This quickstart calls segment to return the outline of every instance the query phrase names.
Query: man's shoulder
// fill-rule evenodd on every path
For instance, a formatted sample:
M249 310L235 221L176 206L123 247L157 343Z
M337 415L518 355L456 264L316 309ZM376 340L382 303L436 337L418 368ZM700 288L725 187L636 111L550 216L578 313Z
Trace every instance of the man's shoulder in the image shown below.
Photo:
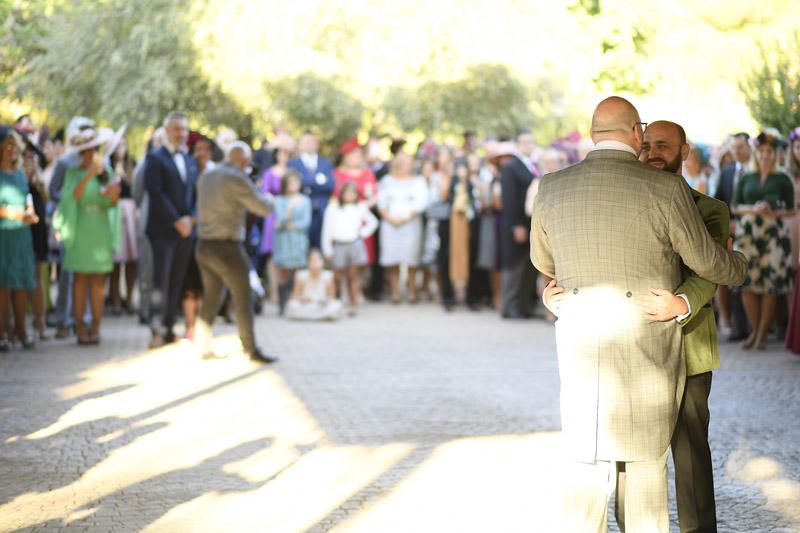
M692 195L701 214L705 218L706 214L723 214L727 215L729 211L726 203L720 200L692 189Z

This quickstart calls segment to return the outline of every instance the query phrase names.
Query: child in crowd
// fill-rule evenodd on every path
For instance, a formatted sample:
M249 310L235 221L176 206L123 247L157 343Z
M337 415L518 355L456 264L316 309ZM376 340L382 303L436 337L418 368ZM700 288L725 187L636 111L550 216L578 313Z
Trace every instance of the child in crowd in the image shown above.
M296 320L307 320L316 321L327 320L334 321L340 318L342 307L341 301L335 298L335 287L334 276L332 272L324 270L324 258L318 249L312 249L308 257L308 269L299 271L296 275L292 297L289 301L287 310L288 318Z
M359 195L356 183L348 181L340 190L338 201L329 204L325 212L322 231L322 252L335 270L336 287L340 287L343 280L347 280L350 303L349 316L355 316L361 296L360 277L360 268L367 264L368 258L364 240L373 234L378 226L378 220L365 205L358 202Z
M275 201L275 227L273 261L278 270L279 280L278 290L279 298L279 315L284 314L292 280L295 271L306 266L309 244L308 232L311 222L311 203L309 198L301 193L301 179L299 173L294 170L288 170L281 180L281 194Z

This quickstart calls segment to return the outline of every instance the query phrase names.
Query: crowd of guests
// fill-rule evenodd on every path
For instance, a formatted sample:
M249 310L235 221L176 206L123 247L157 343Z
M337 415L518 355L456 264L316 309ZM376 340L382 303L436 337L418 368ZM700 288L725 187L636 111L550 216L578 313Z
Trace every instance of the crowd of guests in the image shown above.
M429 137L415 147L403 140L374 136L348 139L331 160L320 153L316 137L307 132L296 138L279 129L254 152L228 129L213 138L190 130L188 116L172 112L155 131L138 163L128 151L123 128L117 131L98 127L92 119L77 117L53 136L47 127L36 128L27 114L0 133L0 351L47 340L50 326L58 339L75 335L79 344L99 344L103 312L136 314L152 330L151 348L176 341L175 326L182 314L186 337L193 338L198 319L246 320L242 305L260 310L262 299L273 300L281 316L296 320L334 320L357 315L364 300L400 302L438 301L448 312L461 305L473 310L494 309L506 320L532 319L541 289L546 283L531 265L529 247L530 220L540 177L583 160L593 144L574 133L543 148L536 145L532 131L522 130L512 139L480 139L468 132L457 145L438 144ZM716 300L722 329L746 348L764 348L770 334L785 336L787 347L800 354L800 300L794 297L799 285L800 219L795 213L800 175L800 127L784 138L778 131L766 131L753 138L743 132L729 137L716 148L694 143L682 173L694 189L724 201L731 207L736 247L750 258L750 275L742 290L720 286ZM246 262L238 282L214 273L221 249L218 236L241 245ZM208 176L239 191L234 209L202 200L202 185ZM208 214L220 210L233 221L249 213L237 230L215 228ZM25 326L28 307L33 312L33 337ZM219 184L205 188L225 197ZM203 299L211 282L215 297Z

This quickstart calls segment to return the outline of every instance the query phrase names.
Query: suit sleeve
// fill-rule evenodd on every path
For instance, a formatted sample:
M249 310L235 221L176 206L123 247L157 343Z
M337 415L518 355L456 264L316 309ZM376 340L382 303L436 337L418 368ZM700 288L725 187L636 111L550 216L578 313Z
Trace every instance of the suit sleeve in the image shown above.
M542 207L540 203L541 196L537 194L534 204L530 238L530 254L532 263L537 270L546 276L552 279L556 279L556 275L554 265L554 259L548 237L542 221Z
M242 204L249 212L262 217L266 216L274 211L274 200L272 196L268 194L264 194L258 191L254 185L247 179L236 180L239 198Z
M739 252L729 252L717 244L705 228L685 180L677 180L671 197L668 218L668 234L673 248L683 260L684 264L701 277L718 284L741 285L745 280L747 273L747 261L744 255Z
M148 155L145 167L145 186L149 196L149 200L150 204L149 208L151 213L155 211L168 214L166 218L174 222L181 218L176 208L164 192L163 187L162 165L152 155Z
M60 202L64 180L67 168L67 164L62 160L58 160L48 189L49 197L52 202L56 204Z
M680 321L679 325L684 326L692 321L702 308L708 304L716 293L717 285L699 276L688 268L684 267L685 273L684 280L680 287L676 290L674 294L685 294L688 300L690 309L689 316ZM726 246L729 235L729 214L727 206L722 203L715 203L713 210L706 215L703 220L708 231L714 240L722 246Z

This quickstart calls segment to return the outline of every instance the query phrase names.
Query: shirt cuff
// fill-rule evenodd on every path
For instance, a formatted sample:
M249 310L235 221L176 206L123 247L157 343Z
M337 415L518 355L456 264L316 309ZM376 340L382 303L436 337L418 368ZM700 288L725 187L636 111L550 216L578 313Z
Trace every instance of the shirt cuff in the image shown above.
M678 294L677 296L681 298L686 302L688 311L685 314L677 316L675 319L679 323L687 319L691 314L691 306L689 302L688 297L684 294Z

